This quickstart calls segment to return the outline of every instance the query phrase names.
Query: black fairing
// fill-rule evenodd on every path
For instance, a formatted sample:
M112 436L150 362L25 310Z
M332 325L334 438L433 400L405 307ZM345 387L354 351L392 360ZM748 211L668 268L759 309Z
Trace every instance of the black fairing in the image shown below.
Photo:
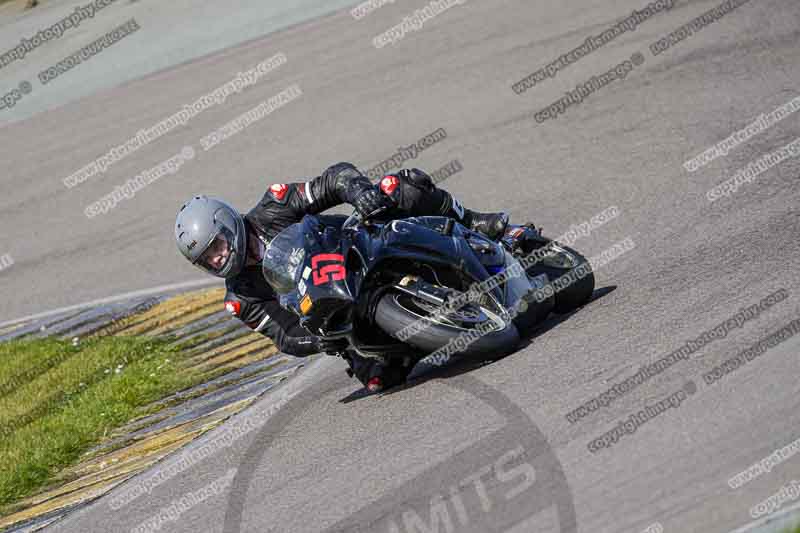
M492 268L503 264L503 252L501 246L456 223L450 235L442 235L447 217L419 217L359 226L355 229L340 229L346 217L335 215L320 216L306 215L301 223L303 244L306 253L297 275L298 287L281 296L281 304L300 315L302 324L312 333L328 336L345 335L351 331L353 314L365 280L381 269L385 264L399 259L416 261L435 267L439 265L458 269L474 281L483 281L496 271ZM314 305L307 316L300 311L300 302L307 294ZM494 296L502 301L502 291L493 289Z
M368 258L368 268L369 272L380 267L384 262L396 259L411 259L432 265L440 264L457 268L476 281L481 281L490 276L487 270L470 247L465 238L469 236L473 241L476 234L458 224L454 226L452 235L448 236L442 234L447 217L417 217L393 221L381 226L376 236L368 239L360 239L355 243L361 254ZM502 250L495 248L497 255L491 257L490 264L503 264Z

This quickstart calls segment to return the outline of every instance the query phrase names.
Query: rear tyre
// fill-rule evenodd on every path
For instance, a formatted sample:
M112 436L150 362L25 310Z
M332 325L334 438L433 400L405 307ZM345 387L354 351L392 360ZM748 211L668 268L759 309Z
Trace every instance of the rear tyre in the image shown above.
M589 271L589 274L581 278L566 289L556 294L556 303L554 308L554 312L563 314L574 310L584 305L590 301L594 290L595 281L593 272ZM584 263L590 268L589 263Z
M591 266L585 257L572 248L564 245L557 245L563 252L559 251L557 258L543 260L532 268L529 272L538 274L546 271L550 281L550 285L555 293L555 303L553 311L561 314L570 312L584 305L590 301L595 287L595 278Z

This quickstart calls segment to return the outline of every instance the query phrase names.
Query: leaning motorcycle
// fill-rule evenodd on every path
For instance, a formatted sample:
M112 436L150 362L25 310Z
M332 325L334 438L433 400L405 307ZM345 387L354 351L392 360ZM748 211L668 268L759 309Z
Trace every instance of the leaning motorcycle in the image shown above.
M594 288L594 276L586 259L573 249L546 238L532 226L512 228L498 243L446 217L415 217L385 222L363 221L355 213L348 218L341 215L306 215L302 221L286 228L268 244L261 267L265 278L278 293L281 306L299 315L301 324L311 333L332 339L348 339L348 350L392 364L412 365L434 353L498 358L516 349L522 333L543 320L552 312L566 313L589 302Z

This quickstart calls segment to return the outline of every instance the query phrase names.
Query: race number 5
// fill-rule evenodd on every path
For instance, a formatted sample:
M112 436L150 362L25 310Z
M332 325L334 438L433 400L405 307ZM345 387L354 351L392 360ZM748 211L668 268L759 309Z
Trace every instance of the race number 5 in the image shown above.
M311 264L313 271L313 282L315 286L334 281L344 280L346 272L344 265L344 257L340 254L319 254L311 258ZM333 262L319 268L318 267L319 262Z

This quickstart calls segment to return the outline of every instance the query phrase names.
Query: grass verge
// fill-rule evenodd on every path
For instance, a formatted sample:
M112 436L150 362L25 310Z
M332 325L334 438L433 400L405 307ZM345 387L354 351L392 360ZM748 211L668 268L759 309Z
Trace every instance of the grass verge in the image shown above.
M64 468L78 461L83 453L114 429L141 415L148 414L145 408L148 404L201 381L204 377L198 372L179 364L183 356L177 348L169 346L169 339L119 336L87 339L74 347L70 342L53 339L18 340L0 344L0 516L14 511L14 503L45 487Z

